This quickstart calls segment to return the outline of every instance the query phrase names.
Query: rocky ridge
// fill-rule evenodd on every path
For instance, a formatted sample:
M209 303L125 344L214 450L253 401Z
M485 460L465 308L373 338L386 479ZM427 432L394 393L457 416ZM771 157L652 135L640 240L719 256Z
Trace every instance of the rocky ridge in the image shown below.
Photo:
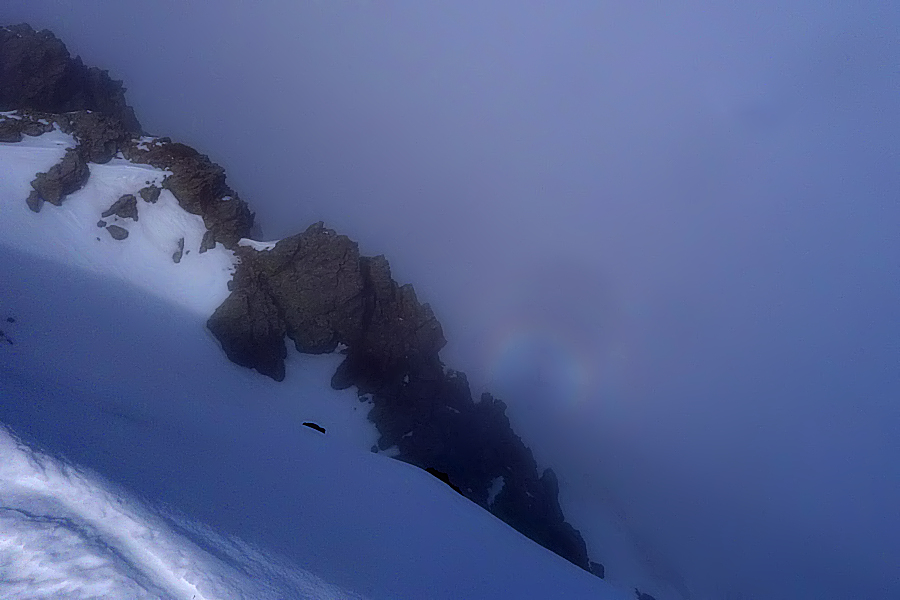
M428 305L420 303L412 286L395 283L385 256L361 257L356 243L318 223L264 251L239 244L251 235L254 214L226 183L224 170L194 149L166 138L143 138L133 110L125 103L124 88L104 71L83 66L52 33L19 26L0 28L0 75L14 83L0 91L0 110L16 112L0 116L0 141L13 142L57 128L72 135L77 144L51 170L36 175L27 204L37 213L46 201L57 206L89 180L91 163L104 163L116 156L169 171L161 186L171 192L186 211L202 216L207 229L200 252L221 243L236 253L239 263L230 286L231 294L207 322L230 360L280 381L284 378L287 338L303 353L342 352L345 358L330 382L337 389L356 387L359 397L373 401L369 417L381 434L374 451L393 450L392 455L432 473L533 540L583 568L602 576L602 565L589 561L583 537L565 520L558 501L558 482L552 469L539 473L533 455L511 428L504 403L487 394L474 402L464 374L445 368L438 355L445 342L441 326ZM127 195L102 214L138 219L137 197ZM150 186L137 193L144 202L156 202L160 189ZM117 229L100 221L114 239L126 239ZM183 242L172 258L179 263Z
M125 89L121 82L111 79L107 71L85 66L79 57L72 58L63 43L48 30L37 32L26 23L0 28L0 88L0 111L7 111L28 107L40 111L58 113L77 111L94 111L114 117L131 133L141 133L141 127L132 108L125 102Z

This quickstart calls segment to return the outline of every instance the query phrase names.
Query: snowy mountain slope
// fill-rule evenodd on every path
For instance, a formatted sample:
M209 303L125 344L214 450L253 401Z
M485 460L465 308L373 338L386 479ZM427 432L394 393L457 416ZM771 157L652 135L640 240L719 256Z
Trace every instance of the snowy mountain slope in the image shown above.
M6 202L1 209L4 244L25 248L44 257L62 260L67 264L116 276L173 301L191 310L209 314L228 294L226 284L233 271L233 256L221 246L201 254L197 250L206 231L202 218L180 209L177 201L169 190L162 190L156 203L140 202L138 221L114 216L104 219L101 214L123 195L134 194L146 186L159 184L168 173L147 165L135 164L118 157L105 164L89 163L90 176L85 186L70 196L62 206L34 214L24 202ZM0 192L7 198L27 198L35 173L47 171L63 157L65 150L76 146L72 136L60 132L58 126L53 132L36 137L26 136L21 143L7 145L3 155L4 177L0 184ZM120 244L96 224L102 220L123 228L131 234L130 243ZM182 237L186 253L178 265L171 260Z
M526 539L422 471L368 452L376 434L354 392L331 390L327 383L340 357L290 354L286 382L279 385L223 360L219 346L203 326L209 310L223 294L232 261L223 247L199 254L202 223L162 195L156 204L138 200L139 219L112 219L130 231L126 240L116 240L96 225L98 215L120 197L158 179L160 172L116 159L106 165L91 165L90 183L59 206L46 206L36 215L25 204L30 178L58 160L68 141L56 132L0 148L0 241L3 245L0 301L7 343L2 345L0 421L33 446L95 472L116 486L111 488L49 459L35 459L31 453L3 438L4 471L0 490L9 540L1 546L5 597L58 594L63 579L81 585L81 598L113 591L126 597L337 597L304 569L341 588L373 598L616 597L606 584ZM229 556L221 550L233 536L259 548L265 559ZM254 573L254 567L268 573L270 590L234 572ZM38 549L51 541L66 549L50 560ZM172 247L181 236L189 253L176 265ZM324 436L301 425L311 420L327 428ZM157 520L178 514L170 534ZM48 519L60 524L53 537L46 532ZM272 553L283 556L288 566L276 567ZM125 516L111 517L119 506Z

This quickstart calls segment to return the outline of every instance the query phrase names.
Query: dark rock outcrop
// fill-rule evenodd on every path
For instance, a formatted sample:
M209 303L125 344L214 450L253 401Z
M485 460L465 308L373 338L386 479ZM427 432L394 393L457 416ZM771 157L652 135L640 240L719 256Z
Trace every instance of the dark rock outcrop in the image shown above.
M125 101L125 90L121 82L111 79L107 71L85 66L79 57L72 58L63 43L47 30L37 32L26 24L0 27L0 82L0 111L31 109L51 113L64 113L74 111L94 111L116 118L129 132L140 133L141 127L132 109Z
M89 175L89 169L81 154L75 149L68 149L61 161L52 167L45 173L38 173L31 184L42 200L60 207L66 196L80 189L87 182Z
M114 215L123 219L130 218L137 222L138 216L136 197L130 193L122 196L105 211L101 215L102 218L107 218Z
M318 223L296 236L279 241L272 250L258 251L240 246L237 250L240 261L231 284L232 293L207 322L231 360L279 380L284 379L285 336L289 337L301 353L330 352L343 343L346 357L332 378L332 385L339 389L355 386L360 394L371 394L373 403L369 418L381 434L376 449L396 448L396 457L429 471L530 538L589 571L590 567L585 544L579 533L566 522L558 502L558 483L552 470L539 475L533 455L512 430L503 403L486 394L474 403L465 375L444 369L438 355L445 342L440 324L427 304L420 304L411 285L400 286L393 280L385 257L360 257L357 244ZM492 503L488 503L490 484L500 476L505 484Z
M78 150L85 161L100 164L108 163L116 154L121 146L131 139L133 134L122 121L117 118L95 112L80 111L58 116L57 120L63 132L71 134L75 139L78 145Z
M605 578L605 569L603 565L597 562L591 561L589 563L589 568L590 572L601 579Z
M346 343L361 334L363 314L363 279L360 271L358 248L349 239L317 224L310 227L306 232L278 242L273 250L261 253L242 247L237 250L240 261L233 280L233 292L211 317L207 325L219 339L227 355L241 357L237 362L280 380L284 375L285 335L289 335L300 352L320 353L333 351L339 343ZM233 335L239 329L244 335Z
M39 212L45 201L60 206L67 196L84 186L90 175L88 164L108 162L119 152L134 163L150 165L173 173L163 181L163 187L172 191L182 208L203 218L207 230L200 247L201 252L211 249L219 242L233 250L240 239L249 236L254 224L254 216L247 206L225 182L224 170L193 149L164 138L149 139L135 137L115 118L96 113L78 112L63 114L42 113L31 110L17 110L14 117L0 117L0 136L5 135L13 142L21 141L23 135L40 135L57 128L73 136L77 146L68 150L62 160L45 173L37 174L32 186L37 191L26 200L32 211ZM137 219L138 211L132 194L102 215ZM162 189L154 185L148 185L137 192L146 202L156 203Z
M654 597L648 594L644 593L642 593L639 589L635 588L635 594L637 598L637 600L656 600Z
M110 225L106 227L106 229L112 238L119 241L126 239L130 233L125 229L116 225Z
M17 118L0 118L0 141L20 142L23 135L38 135L51 131L55 123L64 132L73 135L78 145L34 187L42 196L28 199L29 207L36 212L41 209L42 200L59 205L67 194L80 188L89 174L82 166L89 162L106 163L119 152L134 162L149 164L173 173L162 186L172 191L184 209L203 218L213 244L217 241L232 249L242 237L248 237L253 226L253 215L226 183L223 169L190 147L160 137L149 143L138 137L142 131L133 110L125 101L125 90L121 83L110 78L107 71L84 65L80 58L72 58L64 44L48 30L37 32L27 24L0 28L0 111L18 111ZM148 203L158 200L159 188L151 186L140 194ZM67 173L73 181L80 178L80 186L65 185ZM51 189L55 180L59 180L58 191Z
M0 142L7 143L17 143L22 141L24 135L33 136L38 136L53 130L53 124L46 120L36 118L8 117L0 117Z
M158 200L161 192L161 188L151 185L140 189L139 194L143 200L149 203L156 203Z
M592 568L582 537L564 518L558 499L558 483L551 469L540 474L532 453L511 428L504 403L486 394L474 402L465 375L445 369L438 355L445 342L440 324L427 304L420 303L412 287L395 283L385 257L361 257L356 243L318 224L261 252L237 245L240 239L251 235L255 221L248 207L226 183L224 169L196 150L165 138L139 138L140 127L124 96L124 88L104 71L84 66L79 58L72 59L63 44L49 32L37 32L25 25L0 29L0 111L17 110L16 118L0 118L0 139L12 141L48 132L56 125L78 142L55 167L35 177L27 205L37 213L45 201L60 206L65 196L81 188L89 176L88 163L107 162L119 153L133 162L151 165L171 173L162 183L188 212L201 216L207 229L199 251L213 249L218 242L237 253L240 261L230 285L231 294L207 322L230 360L278 380L285 378L286 336L303 353L332 352L342 343L345 359L331 380L334 388L356 387L360 394L372 395L370 418L379 431L378 449L396 448L395 457L427 470L532 539L588 571ZM137 219L136 198L132 194L117 201L104 215ZM147 202L156 202L160 189L148 183L138 194ZM113 223L105 227L113 239L126 240L129 231ZM503 486L490 503L492 483L502 478ZM184 250L182 241L172 259L178 263Z

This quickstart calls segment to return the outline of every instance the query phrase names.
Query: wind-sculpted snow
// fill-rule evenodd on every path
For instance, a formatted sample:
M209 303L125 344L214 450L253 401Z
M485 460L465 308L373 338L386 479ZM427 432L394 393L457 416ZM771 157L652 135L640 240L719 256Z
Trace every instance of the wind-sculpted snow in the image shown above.
M305 571L239 541L218 536L208 528L162 512L150 510L123 491L110 487L97 477L59 460L31 450L0 426L0 597L10 600L122 598L180 600L308 598L313 599L349 599L361 597L327 584Z

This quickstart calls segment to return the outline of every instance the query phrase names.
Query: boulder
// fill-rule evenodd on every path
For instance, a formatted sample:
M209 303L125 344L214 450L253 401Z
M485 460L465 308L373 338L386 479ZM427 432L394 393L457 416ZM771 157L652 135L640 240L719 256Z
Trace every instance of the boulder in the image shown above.
M105 211L101 215L102 218L107 218L114 215L123 219L130 218L137 222L138 216L136 197L130 193L122 196L117 200Z
M234 276L231 294L214 312L208 321L207 326L220 343L227 357L237 364L253 369L278 381L285 378L285 360L287 353L284 339L287 331L287 327L275 298L263 280L264 276L248 262L241 262Z
M157 138L151 143L141 143L134 139L120 148L125 157L134 162L148 164L173 173L163 181L162 187L173 193L182 208L191 213L202 217L211 237L202 246L207 249L214 247L214 242L220 242L230 249L235 249L239 240L249 236L254 220L253 214L247 206L227 184L224 169L189 146L173 142L167 138Z
M149 203L155 203L158 201L161 191L159 187L152 185L142 188L139 192L140 197L145 201Z
M57 206L61 206L62 202L66 196L80 189L84 186L89 176L89 170L86 163L77 149L68 149L59 163L55 164L48 172L37 174L31 185L38 193L41 199Z
M110 225L106 227L106 229L112 238L119 241L123 240L127 238L129 234L128 230L116 225Z

